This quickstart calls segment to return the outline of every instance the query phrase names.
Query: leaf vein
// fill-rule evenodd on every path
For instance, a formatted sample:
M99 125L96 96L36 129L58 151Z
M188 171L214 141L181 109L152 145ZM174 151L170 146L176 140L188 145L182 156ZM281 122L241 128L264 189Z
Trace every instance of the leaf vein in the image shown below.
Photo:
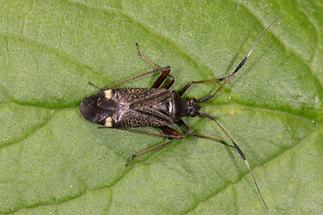
M58 49L47 44L41 43L37 41L31 39L25 36L21 36L19 35L13 34L6 32L0 32L0 37L1 37L5 39L11 39L19 41L28 43L45 50L49 53L52 53L58 56L59 56L66 61L72 64L74 64L81 68L85 68L87 69L82 71L87 71L85 70L92 72L89 74L96 74L102 76L102 74L98 74L100 73L88 65L82 63L77 60L71 56L61 50ZM7 44L7 50L9 54L8 46Z
M8 142L8 143L1 146L0 149L1 150L14 144L15 144L19 143L23 141L32 135L40 129L49 123L49 121L53 118L54 114L54 112L53 112L51 113L50 113L47 119L38 125L37 124L34 128L33 127L31 131L23 135L19 138L11 142Z

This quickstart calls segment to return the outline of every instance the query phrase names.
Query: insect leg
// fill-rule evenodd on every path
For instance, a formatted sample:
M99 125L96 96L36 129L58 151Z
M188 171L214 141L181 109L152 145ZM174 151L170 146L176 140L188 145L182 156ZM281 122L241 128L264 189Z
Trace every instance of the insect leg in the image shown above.
M146 63L152 68L155 70L160 70L163 68L161 67L157 64L155 63L146 56L140 51L139 44L137 43L135 43L137 50L138 57L144 61Z
M101 91L103 91L109 88L115 88L120 86L126 83L130 83L128 82L131 81L150 75L151 75L157 72L161 72L158 70L149 70L151 71L141 73L137 75L132 76L120 79L116 81L115 82L115 83L109 86L104 86L106 87L101 88L97 86L91 82L89 80L88 84Z
M263 197L256 181L256 179L252 171L248 161L246 157L239 146L238 145L233 139L231 136L225 129L222 125L216 118L205 113L199 113L199 115L215 122L217 125L224 133L230 140L233 144L233 146L241 158L244 162L248 170L251 175L256 188L259 195L266 209L268 209L267 205Z
M117 82L117 84L123 83L127 83L128 82L145 76L150 75L157 72L161 73L161 76L163 73L167 73L167 75L172 77L173 76L169 75L170 71L171 70L169 66L162 67L155 63L146 56L140 51L139 45L140 44L136 43L137 53L140 59L141 59L150 66L153 70L130 77L123 79ZM152 88L158 88L163 81L167 77L165 77L157 87L157 84L154 84Z
M163 82L168 78L166 77L169 77L174 80L175 80L173 76L170 75L171 69L169 66L168 67L164 67L163 70L162 70L160 75L154 83L151 88L159 88ZM170 87L172 85L171 83Z
M164 126L160 127L164 134L171 137L171 138L178 139L182 139L183 137L183 135L179 132L172 128L167 126Z
M166 78L167 76L174 80L174 78L173 76L169 74L171 70L172 69L168 66L164 66L166 67L157 68L150 71L138 74L139 75L132 76L116 81L116 83L109 87L116 87L128 82L131 81L141 78L146 76L151 75L157 72L161 73L160 78L159 78L155 81L159 80L159 85L156 83L155 82L152 88L158 88L161 84ZM168 74L165 77L164 73Z
M176 80L172 77L174 76L169 76L161 87L162 88L167 89L171 88L171 87L175 81Z
M191 81L189 82L182 88L177 92L179 96L181 96L194 84L206 84L216 82L218 82L223 80L227 77L222 77L224 78L213 79L207 80L195 81Z
M151 75L157 72L159 72L159 70L150 70L150 71L138 74L139 75L136 75L124 78L116 81L116 83L112 85L113 88L121 85L125 83L129 83L129 81L132 81L146 76Z
M136 45L138 53L138 56L145 62L153 69L147 72L140 73L140 74L128 77L115 81L115 84L109 86L109 88L114 88L119 86L130 81L132 81L146 76L151 75L157 72L161 73L165 72L165 74L168 70L168 76L173 78L174 80L173 76L169 75L170 70L171 70L169 66L162 67L152 61L143 54L141 52L139 48L139 44L137 42ZM101 88L96 86L96 85L89 81L88 83L95 88L101 91L107 89L108 87L105 87ZM156 87L152 87L154 88L158 88L159 86Z
M178 133L172 132L174 133L168 132L170 133L165 133L163 130L163 133L159 133L141 130L139 129L127 128L119 128L116 130L121 130L134 133L144 134L150 136L161 137L173 139L182 139L183 137L180 132L175 131ZM104 129L108 127L97 127ZM109 129L111 129L110 127Z
M165 126L159 128L162 128L163 134L159 133L153 133L140 130L128 129L124 129L124 130L137 133L140 133L152 136L156 136L165 137L171 139L182 139L183 137L183 135L179 132L169 127ZM153 151L157 151L167 146L173 142L170 140L169 140L165 142L154 146L148 147L139 151L134 153L128 160L126 166L128 166L130 162L134 160L138 157L142 155Z
M235 146L228 144L221 139L219 138L207 136L199 134L193 132L192 129L187 126L184 121L180 119L176 124L180 127L181 127L186 131L187 131L189 135L200 138L205 139L206 139L217 142L223 144L232 148ZM183 138L183 134L182 134L174 129L170 128L170 127L165 126L161 128L165 135L170 135L179 139Z
M128 160L125 166L127 166L134 160L138 157L142 155L153 151L157 151L165 147L171 143L173 142L171 141L167 141L165 142L160 144L145 148L145 149L139 151L134 153Z
M136 44L138 55L142 60L153 68L153 70L161 72L160 76L157 79L154 83L151 88L159 88L164 81L165 81L167 77L169 77L171 81L168 82L164 84L163 88L170 88L174 82L175 80L173 76L171 74L170 76L171 68L168 66L162 67L155 63L146 56L140 51L139 45L137 42Z
M162 88L167 89L171 88L172 84L173 85L175 81L175 78L171 75L169 73L165 80L162 86L159 87ZM158 78L156 81L157 83ZM162 74L161 75L162 77Z
M234 148L234 146L227 143L223 140L219 138L215 137L212 137L199 134L193 132L192 129L187 126L185 122L181 119L177 122L176 123L177 125L182 128L191 136L193 136L199 138L210 140L215 142L220 143L229 147Z
M220 78L211 79L207 80L193 81L188 82L186 85L177 92L179 96L182 96L192 85L197 84L207 84L216 82L220 82L230 77L231 76L233 75L231 74L228 75Z
M102 88L97 86L93 83L89 81L88 84L92 86L100 91L103 91L109 88L115 88L120 86L126 83L130 83L128 82L131 81L150 75L151 75L157 72L161 72L158 70L152 70L150 71L141 73L137 75L132 76L117 80L115 83L109 86L106 86Z

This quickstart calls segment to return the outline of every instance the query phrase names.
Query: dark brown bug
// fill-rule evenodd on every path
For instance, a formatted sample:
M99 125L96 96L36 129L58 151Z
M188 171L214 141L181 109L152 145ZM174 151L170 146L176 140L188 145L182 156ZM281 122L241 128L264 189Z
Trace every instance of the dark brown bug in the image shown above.
M128 163L143 154L154 150L158 150L170 144L172 139L182 139L184 135L170 126L174 124L183 129L189 135L214 141L225 145L237 151L240 157L242 158L251 174L259 195L265 207L267 207L259 189L256 181L246 157L238 145L214 116L201 112L199 104L208 101L216 96L223 87L241 68L246 63L254 48L267 30L276 20L273 21L259 36L247 54L232 73L225 77L216 79L189 82L181 89L177 91L170 89L175 80L171 74L171 70L169 66L161 67L154 63L141 53L137 44L138 53L139 57L151 66L154 70L123 80L129 81L157 72L161 74L154 83L151 88L107 88L101 89L90 83L92 85L99 89L97 93L85 99L80 106L80 111L84 118L90 121L101 125L107 128L115 128L156 136L166 137L170 139L162 144L144 149L136 153L129 159ZM184 117L195 117L197 116L203 117L215 122L224 133L230 140L230 144L219 138L207 136L195 133L182 119ZM192 98L182 98L185 92L194 84L210 83L211 82L220 82L220 86L212 93L203 98L198 99ZM152 133L145 131L132 129L140 127L155 127L160 129L163 133Z

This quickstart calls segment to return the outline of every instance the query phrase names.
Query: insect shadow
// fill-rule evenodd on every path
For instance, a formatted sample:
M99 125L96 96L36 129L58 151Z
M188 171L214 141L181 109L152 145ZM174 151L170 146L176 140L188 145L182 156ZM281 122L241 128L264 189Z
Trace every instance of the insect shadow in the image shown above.
M261 193L248 161L241 149L232 137L215 117L201 111L200 104L208 101L214 98L219 92L246 63L256 46L265 33L273 24L277 18L261 32L246 55L234 70L234 71L225 77L213 79L196 81L190 81L180 89L176 91L171 88L175 81L169 66L162 67L152 61L140 51L138 43L136 45L139 57L150 66L153 70L119 81L118 85L155 73L159 73L159 76L150 88L99 88L90 82L88 83L98 89L97 93L84 99L80 105L80 111L84 118L94 123L100 124L104 128L114 128L154 136L164 137L168 140L157 145L146 148L135 153L128 160L127 165L136 158L146 153L159 150L167 146L172 143L172 139L182 139L187 135L205 139L222 144L236 151L245 164L252 178L258 193L266 209L268 209L267 205ZM215 123L230 141L230 144L220 138L203 135L195 132L183 121L182 117L196 117L196 116L208 119ZM192 85L211 83L215 82L220 83L219 87L209 94L204 97L198 99L194 98L184 98L182 97ZM160 134L137 129L141 127L154 127L160 129ZM170 127L175 124L186 132L184 134Z

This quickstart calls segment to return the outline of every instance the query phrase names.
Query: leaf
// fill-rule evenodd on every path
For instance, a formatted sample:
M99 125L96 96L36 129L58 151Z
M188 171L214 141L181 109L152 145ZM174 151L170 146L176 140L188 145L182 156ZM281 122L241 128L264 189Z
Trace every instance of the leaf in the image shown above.
M264 214L264 208L258 196L250 175L236 153L218 144L204 140L188 137L162 150L145 156L126 168L125 162L136 151L162 142L162 139L108 129L98 130L96 125L89 123L80 116L78 106L82 99L96 91L86 83L91 81L100 86L112 84L116 80L150 70L147 66L137 58L134 43L139 42L144 53L160 65L170 65L176 81L173 89L178 89L188 81L208 79L229 74L249 50L259 33L278 15L280 19L265 35L242 71L232 80L215 100L203 106L204 111L216 116L238 143L248 158L268 206L270 214L322 214L322 191L321 193L322 163L323 118L322 97L323 69L322 21L323 7L320 1L155 1L144 0L140 1L22 1L0 1L0 213L7 214ZM202 119L185 119L192 128L201 133L225 138L215 125ZM198 97L208 94L214 86L194 86L187 96ZM128 86L148 87L155 77L131 82Z

